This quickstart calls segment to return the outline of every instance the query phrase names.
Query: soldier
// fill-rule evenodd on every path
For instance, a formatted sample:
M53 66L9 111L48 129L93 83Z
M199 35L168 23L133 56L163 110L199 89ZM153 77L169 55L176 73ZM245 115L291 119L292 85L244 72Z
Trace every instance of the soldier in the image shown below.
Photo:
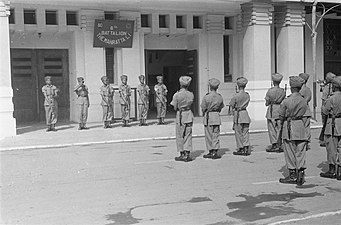
M303 80L304 78L305 82L302 86L301 91L300 89L300 94L304 97L307 102L307 109L303 119L304 124L307 132L308 142L306 146L307 150L306 148L307 152L310 148L311 135L310 128L310 119L312 115L309 105L309 103L312 97L312 93L310 89L306 84L309 78L309 74L305 73L300 73L299 75Z
M193 92L188 91L188 87L192 79L191 77L187 76L182 76L179 78L180 86L180 90L174 94L171 104L177 112L176 115L176 137L177 151L180 152L180 156L175 158L176 161L181 161L188 162L192 160L190 157L190 151L192 151L192 136L193 114L191 108L194 98Z
M233 128L235 132L235 137L238 150L232 153L235 155L240 155L247 156L251 154L250 144L249 139L249 128L251 120L246 109L249 103L250 99L249 94L245 90L246 85L248 81L245 77L238 77L236 83L237 81L237 85L239 92L233 96L229 104L233 112L234 117L233 120Z
M129 122L130 116L130 103L131 89L129 85L127 83L127 79L128 79L127 75L123 75L121 76L121 80L122 84L119 87L120 98L119 102L121 106L121 111L122 117L123 127L127 127Z
M289 174L287 177L278 179L280 183L294 184L301 185L305 182L304 177L304 171L306 168L306 147L308 140L307 134L303 119L305 114L308 107L307 102L302 96L299 92L302 86L305 82L305 80L298 76L292 76L288 78L292 94L287 97L280 105L279 114L282 124L282 130L283 132L280 138L283 138L284 154L287 168L289 169Z
M111 128L111 123L113 119L113 101L114 91L113 87L110 86L108 77L102 75L101 80L103 84L100 88L101 102L102 107L103 111L103 116L104 128Z
M220 133L220 127L221 123L220 114L219 114L224 106L223 99L221 95L217 91L220 81L217 79L213 78L208 81L210 88L210 92L205 95L202 100L201 106L204 117L203 121L205 133L205 139L207 150L210 152L202 157L208 158L217 159L222 157L217 154L220 147L219 137Z
M51 76L45 76L45 79L46 85L42 87L42 92L45 98L44 105L45 109L46 123L48 128L47 128L46 132L52 131L56 131L55 127L56 121L57 123L58 111L58 104L56 99L58 96L59 89L56 86L52 85L52 80Z
M266 114L266 116L268 128L269 137L271 145L272 145L270 149L266 149L267 152L283 152L282 148L281 147L279 143L278 145L278 140L280 132L281 125L278 113L278 110L282 101L283 101L286 95L285 91L284 89L279 87L281 81L282 81L283 77L281 74L275 73L273 74L272 75L272 82L274 87L270 88L267 92L265 98L265 105L268 106Z
M341 76L336 76L332 81L333 90L333 94L327 99L325 103L322 107L322 113L327 117L328 117L325 130L325 138L327 154L327 158L329 165L329 170L324 173L320 173L320 177L331 178L337 178L337 180L341 180L341 153L340 149L341 143Z
M137 91L139 95L138 101L139 117L140 121L140 125L138 126L148 126L148 124L146 122L149 106L149 94L150 90L148 85L145 84L145 76L143 75L138 76L140 83L137 88Z
M84 79L83 77L79 77L77 78L78 84L74 87L74 91L77 95L77 98L76 103L78 107L78 111L79 115L78 117L79 121L79 126L78 130L87 129L89 129L86 125L88 114L88 108L90 105L88 93L88 89L87 87L84 83Z
M336 75L330 72L326 73L325 84L322 91L322 94L321 101L322 99L321 114L323 125L320 134L319 138L320 144L321 147L325 147L324 135L327 119L328 117L322 113L322 108L325 104L327 99L332 95L332 84L331 82Z
M157 76L157 81L158 83L154 86L154 90L156 95L156 103L157 113L157 117L159 120L158 125L162 125L165 124L164 121L165 115L166 117L167 103L167 95L168 91L167 88L163 82L163 77L164 76L161 75Z

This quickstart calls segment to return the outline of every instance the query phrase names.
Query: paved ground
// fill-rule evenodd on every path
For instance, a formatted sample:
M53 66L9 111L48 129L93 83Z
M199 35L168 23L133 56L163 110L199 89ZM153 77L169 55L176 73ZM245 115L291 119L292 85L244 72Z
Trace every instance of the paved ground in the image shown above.
M124 143L96 144L58 148L25 149L0 152L1 160L1 224L50 225L115 225L120 224L185 225L260 224L302 224L317 225L338 224L341 219L340 194L341 194L340 181L320 178L318 174L327 167L325 150L319 147L317 138L319 130L315 129L312 133L313 137L312 148L308 153L307 183L299 189L296 185L285 185L278 183L278 179L287 174L283 154L275 153L267 153L263 150L268 142L267 133L259 133L251 135L253 151L250 157L239 157L231 155L235 147L235 141L233 136L226 135L221 138L221 148L220 153L223 157L219 160L209 160L201 158L205 148L204 139L199 137L194 139L194 150L191 155L196 159L191 163L176 162L172 159L177 155L174 140L154 140Z

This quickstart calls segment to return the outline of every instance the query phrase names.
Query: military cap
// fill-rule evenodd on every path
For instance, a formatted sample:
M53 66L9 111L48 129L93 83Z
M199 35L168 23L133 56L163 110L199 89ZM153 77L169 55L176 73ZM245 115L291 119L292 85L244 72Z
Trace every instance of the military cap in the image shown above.
M305 80L305 82L308 80L310 75L306 73L300 73L299 76L300 77Z
M301 88L302 86L305 82L305 80L299 76L290 76L289 79L289 83L290 87L295 88Z
M190 83L192 79L191 77L187 76L181 76L179 79L180 85L184 86L188 86Z
M273 73L271 76L272 80L275 82L281 82L283 78L283 75L282 75L278 73Z
M341 76L335 76L332 80L332 84L337 87L341 88Z
M208 83L210 87L214 88L218 88L219 84L220 86L220 81L219 80L215 78L210 78L212 79L209 79Z
M247 79L243 77L239 77L238 79L237 77L236 83L237 81L237 85L241 87L245 87L248 82L248 80Z
M101 79L101 81L105 81L103 80L107 79L107 76L102 76Z
M121 77L121 81L123 79L127 79L128 78L127 75L121 75L120 79Z
M139 75L138 78L141 79L146 77L143 75Z
M163 79L163 75L159 75L155 78L158 80Z
M336 76L334 73L330 72L329 71L326 75L326 79L325 77L327 83L328 83L332 82L333 78L337 77Z
M77 81L83 81L85 79L82 77L77 77Z
M44 77L45 81L52 78L51 76L46 76Z

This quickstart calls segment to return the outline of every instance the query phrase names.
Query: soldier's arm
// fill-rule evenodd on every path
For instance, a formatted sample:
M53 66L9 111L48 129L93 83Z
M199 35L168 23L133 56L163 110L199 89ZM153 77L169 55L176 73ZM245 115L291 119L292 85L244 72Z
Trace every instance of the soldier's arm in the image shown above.
M176 92L173 96L173 98L170 104L171 105L172 105L175 111L179 108L177 108L177 103Z
M329 115L332 109L331 98L328 98L325 103L323 106L322 104L321 111L324 115Z

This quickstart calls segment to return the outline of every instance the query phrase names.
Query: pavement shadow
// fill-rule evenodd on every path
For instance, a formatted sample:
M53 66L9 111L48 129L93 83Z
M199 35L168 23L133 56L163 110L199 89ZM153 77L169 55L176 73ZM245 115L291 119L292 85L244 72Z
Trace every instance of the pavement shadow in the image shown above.
M228 148L222 148L218 150L218 155L222 156L226 154L226 152L232 151Z
M16 128L16 132L18 135L28 133L47 129L47 124L46 126L45 122L28 122L24 123L19 123ZM65 121L61 121L56 124L56 129L59 130L73 129L75 126L75 124Z
M201 155L206 151L202 150L195 150L197 151L192 151L191 153L191 157L193 160L200 156Z
M283 177L287 177L289 174L289 172L285 164L284 166L281 166L283 167L279 170L277 171L280 172L281 172L283 176Z
M327 161L323 161L325 162L322 162L316 167L319 168L323 171L321 172L327 172L329 169L329 165Z

